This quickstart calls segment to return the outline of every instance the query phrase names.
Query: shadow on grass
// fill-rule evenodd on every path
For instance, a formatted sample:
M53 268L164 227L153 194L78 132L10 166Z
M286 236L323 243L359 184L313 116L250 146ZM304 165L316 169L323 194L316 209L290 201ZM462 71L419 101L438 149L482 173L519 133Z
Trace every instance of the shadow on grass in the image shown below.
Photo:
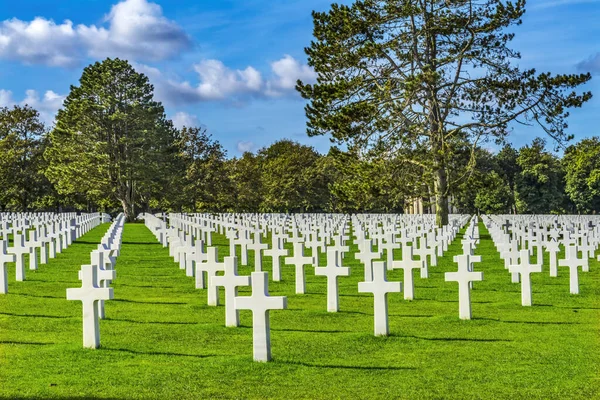
M41 298L57 299L66 300L66 295L64 296L55 296L39 295L20 293L11 293L9 294L20 296L30 297Z
M445 303L458 303L458 299L456 300L441 300L426 298L418 298L414 300L421 300L438 302ZM477 301L471 300L471 303L484 304L492 304L496 302L492 301Z
M140 321L127 319L109 318L105 318L106 322L107 321L126 322L138 324L154 324L175 325L198 325L198 323L194 322L188 322L166 321Z
M276 329L271 327L271 331L295 332L317 333L355 333L354 331L346 330L318 330L302 329L284 328L280 328Z
M33 345L38 346L49 345L53 345L56 343L46 342L31 342L11 341L0 341L0 344L5 344L24 345Z
M140 301L125 299L115 299L111 301L119 302L132 303L139 304L160 305L185 305L188 303L182 302L160 302L144 301Z
M136 285L124 284L117 282L115 282L114 286L117 287L122 287L141 288L151 288L158 289L156 288L165 289L175 289L177 288L173 286L153 285Z
M412 315L394 314L387 314L391 317L395 317L414 318L431 318L436 316L434 315Z
M451 342L455 341L464 342L513 342L513 340L505 339L469 338L463 338L441 337L422 337L414 335L409 335L389 334L393 337L404 338L412 338L421 340L432 341L446 341Z
M185 357L200 358L200 359L212 357L217 357L218 355L211 354L205 355L188 354L180 353L168 352L146 351L138 351L129 349L119 348L111 348L101 347L99 351L118 352L122 352L139 355L149 355L164 356Z
M363 370L376 370L380 371L393 370L415 370L418 368L412 367L383 366L363 366L341 365L315 364L308 363L302 362L286 361L282 361L279 363L297 365L301 366L315 368L340 369ZM274 362L278 363L277 361Z
M503 320L494 318L478 317L473 318L473 320L484 320L504 323L523 324L547 325L579 325L582 324L578 322L556 321L523 321L507 320Z
M126 241L122 242L122 245L160 245L162 248L162 246L158 241L146 242L137 242L129 241Z
M58 397L52 396L52 399L61 400L122 400L122 398L97 397L93 396L72 396L68 397L64 396L60 396ZM23 396L17 396L5 397L0 395L0 400L44 400L49 398L46 396L43 397L39 396L31 396L27 397Z
M12 313L0 312L0 315L12 316L17 317L25 317L42 318L61 319L65 319L72 318L69 316L56 316L37 314L22 314Z

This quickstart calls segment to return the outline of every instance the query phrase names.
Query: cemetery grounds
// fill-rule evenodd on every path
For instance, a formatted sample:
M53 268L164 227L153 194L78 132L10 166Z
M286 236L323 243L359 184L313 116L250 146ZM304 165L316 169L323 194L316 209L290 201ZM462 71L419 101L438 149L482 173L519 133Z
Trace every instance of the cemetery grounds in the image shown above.
M126 224L114 283L114 299L105 303L106 319L100 321L101 349L82 349L81 302L65 300L66 289L80 286L77 274L110 224L97 226L37 271L27 271L27 281L15 282L15 268L9 263L9 294L0 296L0 399L87 399L305 398L310 399L600 399L600 264L591 258L589 273L580 273L580 295L570 295L568 270L560 267L557 279L546 273L532 274L533 307L521 307L520 285L512 282L483 224L479 222L481 241L474 253L484 259L474 269L485 273L483 282L474 282L471 294L473 320L458 319L458 284L444 281L444 273L457 270L451 257L461 253L460 234L435 267L429 267L429 279L421 279L415 272L415 301L404 301L402 292L388 294L390 337L373 337L373 295L356 291L363 278L363 267L354 257L356 246L351 244L342 264L351 268L351 277L339 277L340 313L326 312L326 280L307 267L306 295L294 295L294 266L282 265L282 282L269 282L269 295L287 297L288 309L271 311L272 363L254 363L252 353L252 317L250 311L241 311L241 328L224 327L224 306L207 307L206 290L194 289L194 279L186 276L144 224ZM229 241L222 235L213 233L213 245L218 246L220 260L229 254ZM239 274L249 275L253 269L254 253L249 249L248 266L239 265ZM402 281L402 269L386 272L389 281ZM270 272L271 258L264 256L262 269ZM251 289L241 287L239 295L248 295Z

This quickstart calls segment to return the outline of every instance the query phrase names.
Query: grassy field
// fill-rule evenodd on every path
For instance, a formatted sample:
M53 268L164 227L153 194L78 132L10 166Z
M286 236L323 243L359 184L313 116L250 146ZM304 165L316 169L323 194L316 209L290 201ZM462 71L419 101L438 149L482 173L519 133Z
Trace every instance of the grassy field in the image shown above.
M143 225L126 224L114 286L115 299L106 303L106 320L101 321L101 350L82 349L81 303L65 300L65 288L78 286L77 269L89 260L89 254L108 226L97 227L37 272L28 272L27 282L14 282L14 267L9 268L9 295L0 296L0 399L50 398L179 399L224 398L391 399L600 399L600 264L590 260L591 272L580 274L581 295L569 295L568 269L559 268L559 278L549 278L547 270L533 276L533 308L520 306L520 286L512 283L484 228L477 252L484 259L475 269L484 271L484 282L476 282L472 291L473 321L459 321L457 283L445 283L443 273L456 269L451 256L460 251L458 241L430 272L430 279L420 279L415 271L415 301L405 302L402 294L389 294L390 337L373 337L373 296L356 292L363 273L350 251L345 264L351 267L352 277L340 278L340 313L326 313L326 280L307 269L307 295L294 295L294 267L284 266L282 283L270 283L270 294L288 296L288 310L271 312L273 362L264 364L252 362L251 312L241 312L241 328L224 328L224 307L207 307L205 290L195 290L193 278L187 278ZM228 245L224 236L213 236L221 257L228 255ZM402 270L389 273L389 280L402 280ZM240 267L240 273L249 274L251 267ZM266 270L270 270L270 259L265 257ZM249 263L255 259L250 251Z

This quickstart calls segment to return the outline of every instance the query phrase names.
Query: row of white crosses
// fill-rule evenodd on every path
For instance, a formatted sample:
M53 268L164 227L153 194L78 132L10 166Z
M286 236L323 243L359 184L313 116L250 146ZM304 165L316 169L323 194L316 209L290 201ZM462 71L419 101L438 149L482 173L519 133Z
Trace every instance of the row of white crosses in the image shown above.
M29 256L29 270L37 270L40 264L46 264L49 258L54 258L79 237L100 224L106 219L107 215L98 213L77 215L72 213L62 214L41 213L37 214L30 213L18 214L0 214L2 239L0 241L0 294L8 294L7 263L15 263L16 281L23 282L26 278L26 256ZM13 234L12 246L8 242L8 234Z
M474 271L473 264L481 261L481 256L474 255L474 251L479 241L478 218L473 216L465 232L464 237L461 243L462 245L463 254L454 256L453 260L457 263L459 269L455 272L445 272L445 281L450 281L457 282L459 287L459 318L465 320L470 320L472 317L470 293L474 281L483 281L483 272Z
M484 221L501 256L505 261L505 266L511 274L511 280L515 283L521 282L522 306L532 306L531 285L530 273L542 273L544 263L543 254L544 248L549 254L549 261L548 270L551 277L558 277L558 267L569 267L570 285L570 294L579 294L579 267L585 272L589 271L589 258L593 258L600 241L600 229L597 225L600 221L597 216L520 216L504 215L502 216L484 216ZM565 258L557 261L557 255L560 251L561 245L565 248ZM536 249L537 257L535 264L531 262L532 249Z
M280 280L280 258L285 256L284 263L295 266L296 294L306 293L305 266L312 266L316 276L324 276L327 280L327 311L339 312L338 277L351 275L349 268L343 266L343 253L350 251L345 242L349 237L349 218L345 216L308 217L306 222L297 215L291 217L286 215L252 216L246 219L234 214L217 216L172 214L168 215L169 225L165 220L149 214L141 216L160 242L168 245L171 256L187 271L185 259L191 259L195 265L196 288L207 288L207 304L213 306L219 305L218 288L223 287L225 291L225 326L239 326L239 309L253 309L254 353L256 361L268 361L270 357L269 324L268 310L285 308L286 302L285 297L274 300L268 294L268 275L262 271L262 253L273 258L273 277L275 281ZM411 222L401 221L397 224L405 230L400 233L400 239L403 246L403 260L394 260L393 255L388 249L388 256L393 268L406 268L406 280L410 282L407 298L413 299L412 269L420 269L423 277L427 277L427 270L424 265L428 256L435 265L438 257L455 237L459 228L470 220L463 215L456 220L452 228L446 227L438 232L434 229L420 231L419 227L425 218L410 216ZM382 256L380 251L375 255L371 247L371 239L367 239L365 230L355 228L359 247L364 250L359 258L365 265L365 282L360 282L359 291L373 293L375 314L375 335L388 335L387 293L401 291L401 282L386 282L386 263L372 261ZM230 255L234 254L238 245L241 250L243 264L247 265L247 248L255 251L255 272L250 276L239 276L237 270L237 257L230 256L219 262L216 248L208 246L205 253L202 241L210 239L203 232L224 233L230 242ZM252 298L256 297L249 306L250 298L237 296L237 288L252 285ZM396 234L391 228L379 245L382 250L387 243L395 243ZM406 243L420 244L420 260L413 260L412 247ZM267 230L272 236L272 247L261 242L261 237ZM318 256L320 251L327 254L325 266L319 266ZM292 243L293 255L288 257L288 251L282 247L286 241ZM366 255L363 244L368 242L371 255ZM313 256L304 255L305 246L311 248ZM428 226L433 226L433 219L428 218ZM375 227L371 227L371 233L376 236ZM354 222L359 226L361 222L358 217ZM326 228L312 230L319 225ZM260 282L260 287L255 287L255 282Z
M270 310L287 308L287 297L274 297L268 295L268 273L260 271L253 272L250 276L238 276L238 260L236 256L226 256L223 262L218 261L217 247L208 247L206 253L203 252L202 240L195 238L193 259L195 264L196 287L208 287L208 305L217 306L219 302L218 288L223 286L225 293L225 326L230 327L238 327L240 323L239 310L251 310L253 317L253 356L255 361L266 362L271 360L270 323ZM142 215L146 224L159 240L162 232L176 234L175 231L169 231L163 221L149 214ZM238 287L252 286L252 296L238 296ZM173 247L186 249L186 245L176 238L167 242ZM208 282L205 285L204 278L206 272ZM221 270L224 275L217 275Z
M97 349L100 345L100 339L99 320L105 318L104 301L113 299L114 294L110 284L116 277L115 264L120 251L124 219L122 212L111 225L103 237L96 250L92 251L90 255L91 261L90 265L82 265L78 275L82 283L82 287L67 289L66 294L67 300L81 301L83 306L83 348Z

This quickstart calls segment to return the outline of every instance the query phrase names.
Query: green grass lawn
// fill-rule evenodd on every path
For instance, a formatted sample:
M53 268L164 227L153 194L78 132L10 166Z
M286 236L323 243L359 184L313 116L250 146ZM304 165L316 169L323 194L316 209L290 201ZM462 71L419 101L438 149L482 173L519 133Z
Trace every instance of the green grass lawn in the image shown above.
M590 260L591 273L580 273L580 296L569 295L568 269L559 267L559 278L550 278L547 270L532 277L534 307L520 306L520 285L513 284L482 224L482 241L476 252L484 257L475 269L484 271L484 282L475 282L472 294L473 321L461 321L458 317L457 283L444 281L444 272L457 269L451 258L461 249L458 239L437 267L430 267L430 279L420 279L415 271L415 301L404 301L402 293L389 295L390 337L373 337L373 296L356 292L363 273L353 256L354 245L344 262L351 267L352 277L340 278L340 313L326 313L326 280L307 269L307 295L294 295L294 267L283 267L283 283L270 283L270 294L288 296L288 310L271 311L272 363L255 363L252 359L251 312L241 312L241 328L224 328L224 307L207 307L205 290L194 290L194 279L185 276L143 224L126 224L114 288L115 299L106 303L106 320L101 321L101 350L82 349L81 302L65 300L65 288L78 286L77 272L81 264L89 263L89 254L108 226L97 227L37 272L27 271L27 282L14 282L14 267L9 268L9 295L0 296L0 398L146 398L169 399L228 398L463 399L600 399L600 264ZM221 257L228 255L228 243L222 235L213 236ZM387 274L390 280L402 280L402 270ZM249 274L252 268L240 266L240 273ZM264 257L265 270L270 270L270 258ZM247 259L253 264L252 251Z

